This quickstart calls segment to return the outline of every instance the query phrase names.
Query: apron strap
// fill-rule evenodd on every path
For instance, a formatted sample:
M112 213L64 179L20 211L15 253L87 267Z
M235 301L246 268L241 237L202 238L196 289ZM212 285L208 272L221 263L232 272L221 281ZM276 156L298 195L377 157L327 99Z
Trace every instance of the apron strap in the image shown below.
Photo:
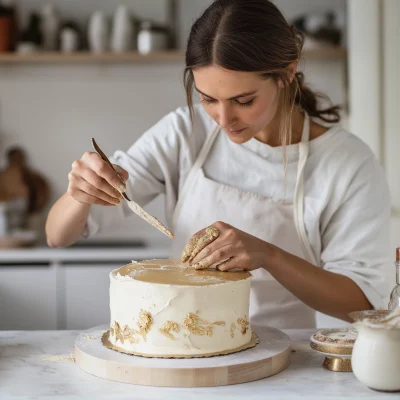
M172 219L172 226L175 230L176 222L177 218L180 213L181 208L183 203L183 198L186 198L186 194L191 188L191 184L193 184L195 176L198 170L202 167L213 144L221 128L218 124L212 133L206 139L186 179L183 185L182 190L179 196L178 201L173 214Z
M301 141L299 144L299 159L297 173L297 177L294 198L294 219L296 228L302 247L303 252L307 260L313 264L319 266L308 239L305 228L304 217L304 170L308 156L309 150L310 120L308 114L305 112L305 116Z
M221 128L218 124L212 133L206 140L203 145L200 151L196 160L195 161L188 177L193 173L194 175L198 169L202 168L202 167L215 140L217 136L221 129Z

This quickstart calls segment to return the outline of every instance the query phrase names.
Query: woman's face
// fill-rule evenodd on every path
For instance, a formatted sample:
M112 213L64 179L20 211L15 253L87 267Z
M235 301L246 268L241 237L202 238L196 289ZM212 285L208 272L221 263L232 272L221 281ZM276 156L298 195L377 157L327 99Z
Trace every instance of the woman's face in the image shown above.
M221 126L232 141L236 143L244 143L255 137L262 140L264 130L269 125L276 115L278 107L279 91L277 83L272 79L264 79L258 74L254 72L246 72L227 70L213 65L205 67L197 68L193 71L196 89L199 93L201 101L207 113Z

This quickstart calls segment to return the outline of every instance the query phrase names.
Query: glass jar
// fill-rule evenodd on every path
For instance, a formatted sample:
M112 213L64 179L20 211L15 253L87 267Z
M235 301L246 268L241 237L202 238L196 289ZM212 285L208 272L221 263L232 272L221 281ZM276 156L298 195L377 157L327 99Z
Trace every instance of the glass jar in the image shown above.
M400 307L383 317L371 318L371 315L354 323L354 325L358 332L357 338L353 347L351 363L354 374L356 378L371 389L382 391L400 391L400 381L399 377L400 365ZM379 309L374 311L378 313Z

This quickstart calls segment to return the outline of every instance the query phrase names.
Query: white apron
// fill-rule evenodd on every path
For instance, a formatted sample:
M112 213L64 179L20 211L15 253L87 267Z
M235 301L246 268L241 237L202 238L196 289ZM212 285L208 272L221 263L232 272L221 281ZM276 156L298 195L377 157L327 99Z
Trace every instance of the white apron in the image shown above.
M281 202L213 181L205 176L202 167L207 156L220 130L219 125L206 140L183 186L173 217L173 231L175 236L170 254L171 258L180 258L181 253L191 236L198 231L218 221L222 221L287 251L316 265L316 261L306 235L303 217L303 173L308 154L308 145L310 129L309 117L306 113L300 145L297 178L293 204ZM315 328L315 311L303 303L284 287L265 270L261 268L250 272L253 276L250 300L250 322L256 325L267 325L279 328Z

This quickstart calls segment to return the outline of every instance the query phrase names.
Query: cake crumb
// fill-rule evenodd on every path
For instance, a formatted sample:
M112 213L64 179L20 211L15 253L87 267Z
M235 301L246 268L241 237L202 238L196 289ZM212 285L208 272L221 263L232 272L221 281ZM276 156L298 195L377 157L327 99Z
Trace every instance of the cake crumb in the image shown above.
M55 355L49 355L39 356L39 359L44 362L65 362L70 361L75 362L75 356L74 352L73 352L69 354Z
M95 339L95 337L91 335L88 335L88 334L82 337L82 338L86 340L91 340Z

